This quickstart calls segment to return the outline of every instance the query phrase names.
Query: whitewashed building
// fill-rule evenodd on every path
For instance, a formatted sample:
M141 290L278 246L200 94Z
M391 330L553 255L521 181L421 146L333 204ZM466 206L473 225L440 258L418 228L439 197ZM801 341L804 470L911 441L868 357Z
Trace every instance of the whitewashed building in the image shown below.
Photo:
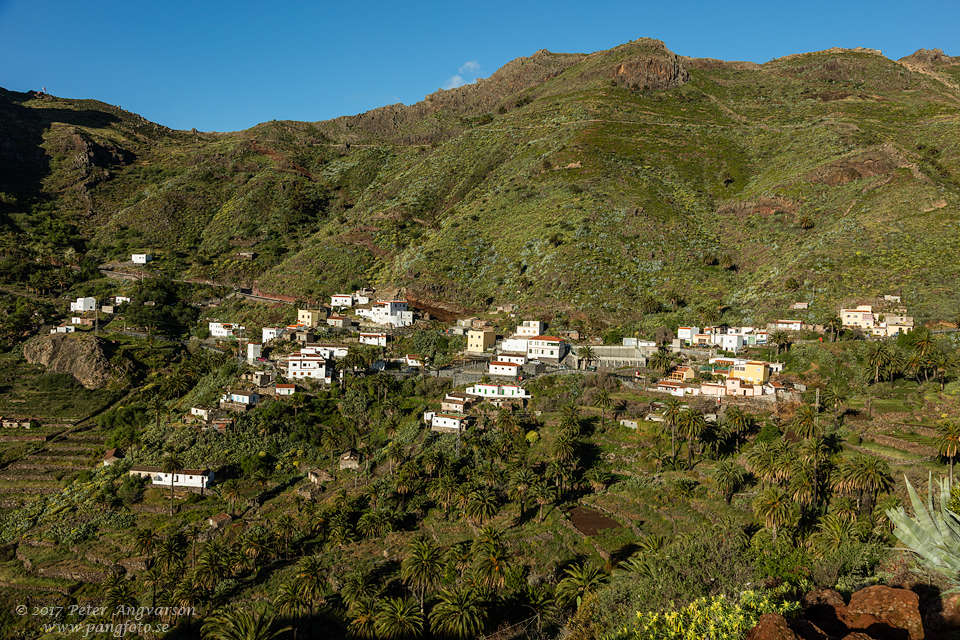
M247 348L247 361L253 361L261 357L262 353L262 345L257 343L248 343Z
M363 344L382 347L387 347L388 334L384 333L361 333L359 335L359 341Z
M509 362L491 361L489 365L488 375L509 376L507 377L516 378L521 368L521 365Z
M437 413L433 415L430 423L432 431L451 433L457 433L462 431L467 425L469 420L469 416L441 413Z
M528 345L527 354L528 360L539 360L554 363L558 363L566 354L566 341L560 338L549 336L537 336L530 339Z
M275 339L280 338L285 334L285 329L276 327L263 327L262 330L262 343L265 344L271 340Z
M84 298L79 298L74 302L70 302L70 311L75 312L87 312L96 310L96 299L92 297L82 297Z
M215 338L232 338L239 332L245 329L243 326L235 325L230 323L210 322L208 324L210 335Z
M321 353L319 349L312 347L305 347L300 350L290 354L287 359L287 372L286 377L291 380L309 378L330 382L332 374L332 368L326 356Z
M149 477L153 485L170 487L171 483L174 487L206 489L213 481L215 474L211 469L183 469L174 474L163 472L159 466L150 466L136 465L130 468L128 474L132 476Z
M152 261L152 255L148 254L132 254L131 260L135 264L145 264Z
M352 307L354 298L351 294L335 294L331 296L331 307L336 307L345 308Z
M542 335L542 334L546 327L545 323L541 321L528 320L522 322L517 328L514 335L517 337L525 337L530 338Z
M517 385L503 385L487 383L479 383L465 389L467 394L481 397L487 399L528 399L532 397L524 388Z

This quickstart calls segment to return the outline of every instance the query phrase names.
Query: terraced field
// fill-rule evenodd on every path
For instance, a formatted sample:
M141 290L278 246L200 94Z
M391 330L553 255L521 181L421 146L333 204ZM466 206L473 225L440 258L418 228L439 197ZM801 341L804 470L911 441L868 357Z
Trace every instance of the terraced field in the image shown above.
M29 435L37 439L25 442L0 440L1 459L10 461L0 469L0 514L7 510L19 508L43 495L58 492L66 482L70 481L76 472L87 470L99 463L104 449L105 438L100 435L64 433L71 425L59 424L29 430ZM19 434L15 436L4 434L7 438L28 436Z

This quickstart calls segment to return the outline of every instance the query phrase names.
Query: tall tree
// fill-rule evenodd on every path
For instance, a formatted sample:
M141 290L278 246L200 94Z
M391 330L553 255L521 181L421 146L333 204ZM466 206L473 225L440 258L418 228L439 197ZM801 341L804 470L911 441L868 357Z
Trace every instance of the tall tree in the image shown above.
M419 599L421 615L424 613L424 603L426 591L438 583L443 574L443 554L439 547L424 537L418 536L413 539L407 548L407 554L401 564L401 579L413 588Z
M182 471L184 466L180 457L175 453L169 453L163 460L161 467L162 472L170 475L170 512L171 518L174 514L174 487L175 477L178 472Z
M771 531L774 544L776 544L778 531L792 520L793 512L793 504L788 494L779 487L770 487L761 492L758 497L753 501L754 514L763 521L765 527Z
M445 589L440 593L439 601L430 612L429 619L431 628L434 632L444 636L464 640L477 637L482 631L486 612L482 605L482 601L476 591L468 587L461 586L456 588Z
M937 431L937 436L936 445L940 456L949 459L949 477L950 485L953 486L953 471L955 459L960 451L960 421L954 420L944 422L940 425Z
M374 622L375 629L378 637L384 640L399 640L403 638L422 636L423 624L423 613L418 608L416 603L408 599L398 598L387 598L380 601L377 610Z

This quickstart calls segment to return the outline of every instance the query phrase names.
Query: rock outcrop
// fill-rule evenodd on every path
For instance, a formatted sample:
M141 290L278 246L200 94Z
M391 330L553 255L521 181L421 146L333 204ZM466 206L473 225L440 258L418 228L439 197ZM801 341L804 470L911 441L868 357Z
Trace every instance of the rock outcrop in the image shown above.
M94 336L71 334L53 334L32 339L24 345L24 357L28 362L46 367L51 373L69 373L81 384L88 389L100 389L112 380L110 364L103 352L100 340Z
M819 590L808 593L801 600L803 611L802 617L788 620L777 614L767 614L761 617L758 623L747 635L748 640L922 640L925 636L917 594L909 590L882 586L872 586L854 593L847 605L839 593L831 590Z

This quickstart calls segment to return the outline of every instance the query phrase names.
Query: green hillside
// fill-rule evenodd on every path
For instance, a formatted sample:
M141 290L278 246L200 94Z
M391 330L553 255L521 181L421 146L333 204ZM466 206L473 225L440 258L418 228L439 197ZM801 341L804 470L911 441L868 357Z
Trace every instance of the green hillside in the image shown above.
M836 50L791 56L760 65L678 57L656 40L640 40L589 55L542 52L516 60L477 84L435 93L414 106L395 105L325 123L271 122L230 134L172 131L104 103L0 91L1 223L6 227L5 250L46 256L91 254L97 261L128 260L131 251L151 251L161 271L308 297L324 296L353 282L405 289L410 297L467 311L507 302L604 323L655 322L657 312L692 319L719 311L727 319L758 324L798 300L816 299L807 319L816 321L842 301L897 291L919 320L953 319L960 304L955 256L960 248L960 63L922 51L899 62L867 50ZM233 258L239 250L256 251L252 262Z

